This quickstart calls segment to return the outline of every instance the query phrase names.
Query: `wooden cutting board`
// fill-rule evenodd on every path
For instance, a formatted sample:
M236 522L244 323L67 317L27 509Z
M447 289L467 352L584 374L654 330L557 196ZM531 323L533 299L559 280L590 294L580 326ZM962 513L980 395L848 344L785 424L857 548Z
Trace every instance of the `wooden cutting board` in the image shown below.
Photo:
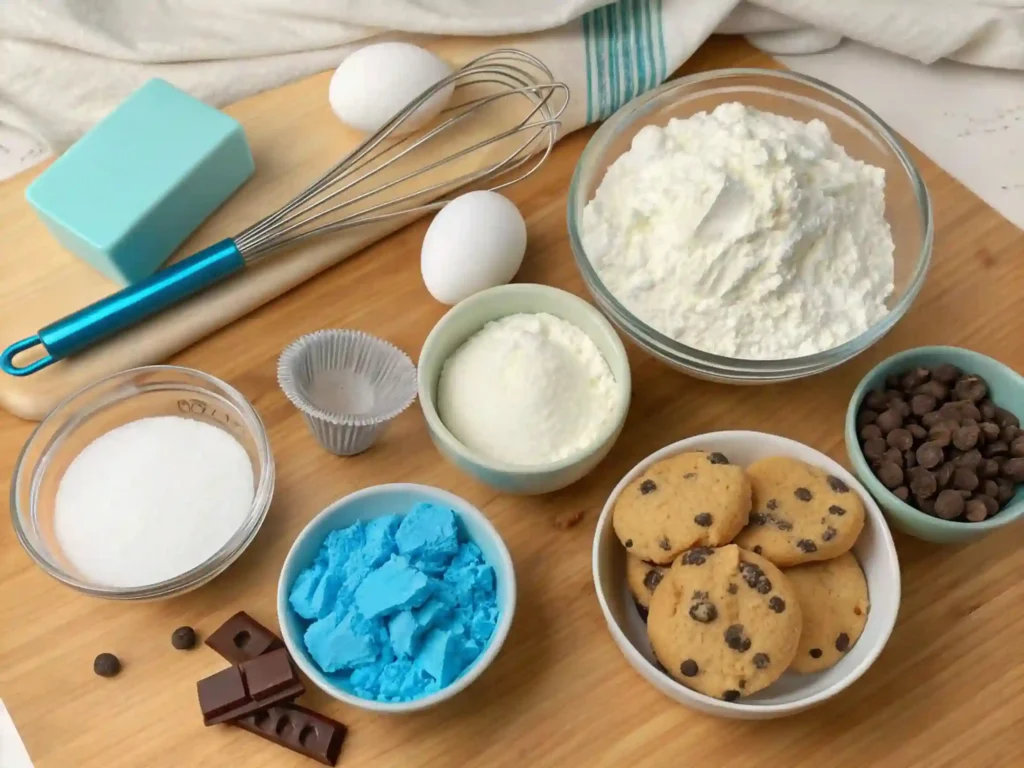
M105 375L136 366L157 363L267 302L409 222L408 218L331 234L272 255L224 283L84 353L23 379L0 374L0 407L24 419L39 420L60 400ZM184 243L172 260L176 260L244 229L279 208L359 144L363 136L343 126L329 110L327 95L330 72L244 100L225 109L243 124L256 162L256 172L252 179ZM118 286L69 253L52 238L24 199L25 188L49 165L44 163L0 185L0 348L35 333L45 326L117 290ZM415 152L389 171L393 178L506 129L524 115L525 101L504 102L478 119L461 123L458 131ZM428 41L427 46L457 67L495 47L501 41L447 38ZM448 165L417 185L447 179L497 160L505 143ZM396 195L412 188L409 184L393 189ZM28 353L17 361L23 365L31 358Z

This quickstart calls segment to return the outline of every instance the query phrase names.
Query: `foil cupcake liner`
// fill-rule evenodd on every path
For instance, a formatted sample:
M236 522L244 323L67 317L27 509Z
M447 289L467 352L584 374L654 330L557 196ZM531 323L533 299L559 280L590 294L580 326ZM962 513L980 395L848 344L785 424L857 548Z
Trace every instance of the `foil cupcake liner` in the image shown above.
M417 392L416 369L408 355L384 340L356 330L322 330L300 337L283 350L278 363L278 383L287 397L303 415L307 424L321 446L332 454L346 456L358 454L370 448L387 424L413 403Z

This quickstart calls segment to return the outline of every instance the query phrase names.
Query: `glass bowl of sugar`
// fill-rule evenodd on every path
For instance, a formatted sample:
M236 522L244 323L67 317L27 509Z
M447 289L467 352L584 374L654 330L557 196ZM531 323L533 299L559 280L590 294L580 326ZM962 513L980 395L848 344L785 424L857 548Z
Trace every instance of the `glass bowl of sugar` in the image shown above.
M729 69L699 73L669 82L630 101L601 125L582 152L570 187L567 215L570 241L578 268L598 307L638 346L667 364L699 378L738 384L765 384L811 376L844 363L880 340L905 314L922 288L932 255L933 221L927 188L913 160L891 128L862 103L823 82L794 73L761 69Z
M12 479L10 508L17 537L30 556L47 574L83 593L107 599L148 600L171 597L199 587L226 570L254 539L268 512L276 478L266 429L253 407L236 389L203 372L177 366L151 366L122 371L83 389L56 406L37 427L21 451Z

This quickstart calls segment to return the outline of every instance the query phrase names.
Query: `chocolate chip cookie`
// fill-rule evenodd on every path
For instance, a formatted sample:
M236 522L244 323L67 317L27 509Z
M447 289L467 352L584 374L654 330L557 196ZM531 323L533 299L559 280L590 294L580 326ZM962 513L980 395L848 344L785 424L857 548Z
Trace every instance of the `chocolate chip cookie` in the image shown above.
M780 568L838 557L852 547L864 525L865 512L863 504L857 493L842 480L818 468L788 457L770 457L751 464L746 471L754 492L754 504L747 527L736 537L735 544L764 556Z
M732 701L765 688L780 677L796 654L802 625L801 608L792 585L780 570L763 558L731 544L720 548L698 548L685 551L666 573L649 603L648 634L655 656L671 676L683 684L706 695Z
M783 571L792 585L802 608L803 627L797 652L790 668L795 672L803 674L816 672L833 666L858 640L866 624L869 608L868 592L865 577L855 557L849 552L835 559L793 567Z
M642 618L646 619L651 597L664 576L668 569L664 566L649 563L633 555L627 555L626 570L627 585L636 603Z
M666 565L683 551L698 545L717 546L729 543L746 524L751 507L751 487L742 469L729 463L728 458L721 453L691 452L670 457L654 464L625 487L616 501L613 511L613 528L629 553L649 562Z

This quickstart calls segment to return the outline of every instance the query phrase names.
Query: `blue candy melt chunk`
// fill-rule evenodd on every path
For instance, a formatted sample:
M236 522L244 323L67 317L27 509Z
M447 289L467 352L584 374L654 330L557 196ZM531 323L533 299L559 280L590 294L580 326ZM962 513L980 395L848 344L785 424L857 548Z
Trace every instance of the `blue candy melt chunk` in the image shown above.
M289 603L294 611L301 617L310 620L318 618L318 611L313 602L313 597L325 572L325 565L317 563L312 567L302 572L294 584L289 594Z
M416 557L433 562L447 559L456 554L459 547L457 522L453 510L421 502L402 521L395 536L398 552L403 555Z
M317 665L326 672L331 673L372 663L380 657L386 637L381 627L369 621L353 610L341 618L333 612L312 624L305 633L304 642Z
M417 659L417 666L421 669L442 687L446 686L456 679L464 667L461 645L454 634L442 629L432 629L424 640L422 649Z
M368 618L372 618L419 606L429 598L431 590L430 578L412 566L406 558L399 556L392 556L386 563L368 574L355 591L355 603L360 612Z

